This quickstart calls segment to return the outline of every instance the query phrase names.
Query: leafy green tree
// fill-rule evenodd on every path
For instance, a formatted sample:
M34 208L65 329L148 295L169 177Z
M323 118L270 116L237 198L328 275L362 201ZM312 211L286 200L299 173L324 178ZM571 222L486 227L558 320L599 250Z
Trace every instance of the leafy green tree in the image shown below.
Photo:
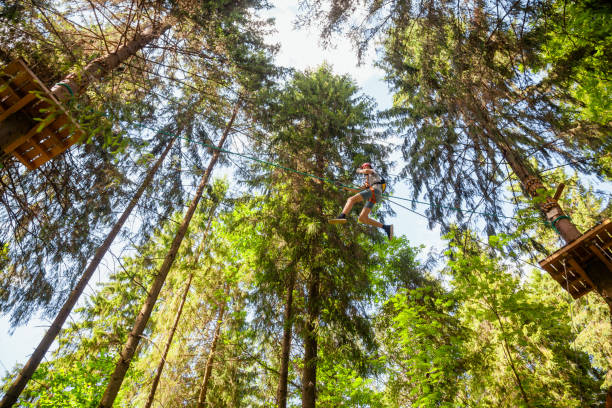
M599 389L602 381L602 372L591 366L588 354L574 349L570 343L575 336L566 315L553 306L546 305L528 285L522 286L512 266L491 252L487 253L467 235L451 237L450 261L449 265L454 295L461 299L461 306L457 313L466 328L474 333L465 348L476 356L471 365L471 371L475 374L468 379L470 392L465 395L493 406L555 406L570 407L591 406L602 404L605 397ZM503 236L489 242L493 248L500 249L511 237Z
M593 364L591 355L576 347L577 335L567 317L567 306L560 305L554 294L547 294L540 274L522 282L512 265L513 260L496 254L512 239L506 236L492 238L486 251L470 234L453 230L447 237L449 241L444 286L434 280L420 287L402 290L388 300L377 316L377 336L381 343L387 377L384 398L389 406L467 406L534 407L539 406L562 407L604 406L605 394L601 389L604 373Z
M178 213L161 231L157 231L153 239L136 248L136 255L117 260L120 269L86 305L78 310L78 320L62 332L58 349L48 363L43 363L19 401L20 404L38 404L46 401L53 406L61 406L66 401L83 401L88 397L86 406L96 406L103 393L121 346L126 340L130 328L137 316L141 298L146 292L146 287L155 277L154 272L161 262L178 224ZM203 284L200 280L206 281L211 276L201 271L211 270L205 258L201 265L194 265L193 256L202 238L206 237L205 231L210 215L210 207L216 204L209 196L198 214L190 232L189 245L180 252L176 275L162 293L160 306L143 335L147 342L139 349L135 358L138 363L127 375L128 386L123 390L120 398L125 401L140 401L146 394L131 393L132 388L142 392L142 380L152 371L151 366L158 361L159 344L166 331L168 315L173 314L176 294L183 289L186 276L200 274L194 282L193 287L200 289ZM207 320L208 308L202 308L202 301L213 302L206 297L214 298L214 291L202 294L187 306L200 311L199 315L191 316L195 325ZM225 187L215 184L213 191L219 194ZM72 389L76 383L83 384L83 389L77 392ZM79 380L70 381L71 376Z
M605 171L595 158L609 155L608 126L568 114L566 92L542 75L536 75L531 68L540 63L540 48L546 40L546 26L537 24L547 7L547 2L498 2L494 4L476 0L457 6L453 3L427 1L415 6L405 2L375 3L369 7L358 1L347 2L314 0L303 2L324 20L324 36L343 28L354 11L359 10L366 14L365 24L347 28L364 45L377 32L381 32L384 49L380 63L394 92L394 106L386 113L404 140L402 150L406 162L402 174L411 182L414 199L424 195L431 205L427 213L430 223L439 223L447 228L455 221L474 228L475 210L490 236L499 228L508 229L511 225L503 212L502 193L512 174L518 178L523 192L546 222L553 223L566 243L579 239L581 233L560 207L529 160L534 159L538 166L569 165L581 174L600 174ZM603 264L588 269L589 275L608 304L612 306L612 281ZM324 3L332 4L327 14L320 11ZM467 214L459 208L468 208Z
M612 383L612 340L610 332L610 310L598 301L596 293L592 292L577 300L573 299L564 288L548 274L533 270L529 282L530 288L540 300L550 307L554 307L557 314L566 316L570 323L575 337L571 346L591 356L593 366L607 374L604 386L609 388ZM552 185L566 185L559 199L577 225L585 230L602 219L610 218L611 214L609 195L605 192L585 187L576 174L570 176L560 169L545 173L544 178ZM517 212L519 216L518 233L523 233L523 240L532 240L540 251L549 254L555 251L559 240L558 235L552 228L530 220L534 211L527 203L521 202L522 209ZM532 262L536 262L540 259L529 251L524 251L523 255L531 258Z
M386 148L373 142L375 122L372 101L362 95L348 77L333 75L328 67L324 66L310 72L295 73L289 82L281 89L267 89L260 95L263 112L259 114L263 132L270 132L269 143L256 146L265 159L284 167L253 166L248 180L253 187L268 192L266 196L250 201L242 221L237 225L237 236L252 236L251 241L243 243L253 255L249 255L258 274L256 278L258 288L253 297L254 306L260 311L255 323L281 335L280 382L276 388L277 403L285 404L288 398L286 382L289 376L291 338L294 329L301 339L305 350L302 366L302 406L314 406L316 400L318 351L320 338L329 330L328 344L343 344L358 355L373 347L371 330L364 315L354 305L366 302L371 293L369 268L373 261L368 257L373 244L365 236L379 240L382 236L371 229L350 224L340 229L330 226L325 219L339 209L347 194L323 180L329 178L345 184L352 182L354 168L366 160L373 162L385 173L387 166L384 162Z
M612 122L611 86L612 40L609 20L612 15L612 7L607 3L585 0L583 1L563 2L559 1L551 2L540 23L546 26L546 40L541 46L542 69L548 77L550 82L566 90L574 100L571 106L576 109L578 117L608 126Z
M106 228L113 224L116 207L129 203L132 192L129 184L135 181L129 176L140 173L148 145L156 136L142 130L142 126L176 133L178 129L199 142L210 143L210 122L220 123L213 113L235 95L237 82L250 87L264 80L271 70L267 62L272 49L262 42L263 25L255 22L250 10L265 5L257 1L230 2L140 2L67 2L59 0L46 2L22 2L7 5L0 17L7 27L0 35L3 61L27 54L34 71L50 89L59 81L70 79L75 97L65 103L86 130L88 145L74 149L35 172L26 172L17 165L2 169L0 194L2 230L1 241L9 243L11 266L3 270L2 278L5 288L0 297L2 312L13 314L12 322L19 325L43 307L49 316L56 312L96 249ZM182 183L204 168L205 150L197 143L185 143L180 158L175 158L171 169L163 172L168 185L156 192L144 216L139 238L144 238L160 219L179 209L186 198ZM22 274L25 285L14 285L15 277ZM87 81L93 77L101 80L86 89ZM60 85L54 90L65 96L68 89Z

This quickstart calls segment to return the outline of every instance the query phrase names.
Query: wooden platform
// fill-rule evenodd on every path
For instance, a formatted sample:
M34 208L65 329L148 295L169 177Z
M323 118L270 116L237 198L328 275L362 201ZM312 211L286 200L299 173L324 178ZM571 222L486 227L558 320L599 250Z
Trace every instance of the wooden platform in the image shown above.
M0 142L3 155L12 155L30 169L35 169L52 158L64 152L81 138L83 131L47 88L27 66L23 60L19 59L0 69L0 127L7 126L7 119L20 122L25 130L16 134L11 135Z
M589 269L597 263L605 265L610 273L612 273L612 223L609 219L604 221L592 228L575 241L563 247L545 259L539 262L540 266L548 272L566 290L576 299L596 288L588 276Z

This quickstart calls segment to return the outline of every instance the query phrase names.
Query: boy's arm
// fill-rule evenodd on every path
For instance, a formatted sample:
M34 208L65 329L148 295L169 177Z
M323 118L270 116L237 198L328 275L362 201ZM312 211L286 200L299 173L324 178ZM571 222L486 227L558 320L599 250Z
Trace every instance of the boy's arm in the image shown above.
M363 187L362 189L358 189L350 187L342 187L345 189L349 191L355 192L359 192L363 190Z
M369 169L368 168L364 169L357 169L356 172L362 174L370 174L374 172L373 169Z

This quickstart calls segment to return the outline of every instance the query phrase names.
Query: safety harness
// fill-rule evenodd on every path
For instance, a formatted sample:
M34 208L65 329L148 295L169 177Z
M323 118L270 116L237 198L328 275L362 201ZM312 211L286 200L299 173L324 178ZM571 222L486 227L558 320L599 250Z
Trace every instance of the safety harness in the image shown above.
M376 182L371 185L370 186L367 182L366 184L366 188L370 188L368 189L372 192L370 199L368 200L374 204L376 203L376 201L374 185L380 184L382 193L386 190L386 183L385 179L381 178L381 180Z

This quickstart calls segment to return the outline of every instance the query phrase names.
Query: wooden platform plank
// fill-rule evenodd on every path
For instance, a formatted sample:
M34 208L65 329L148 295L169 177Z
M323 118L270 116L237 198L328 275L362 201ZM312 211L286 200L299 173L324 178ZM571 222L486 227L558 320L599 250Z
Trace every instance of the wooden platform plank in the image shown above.
M0 122L4 121L7 117L20 110L24 107L31 102L37 98L33 93L29 93L22 98L16 103L6 110L0 115Z
M56 155L60 154L66 150L66 145L56 136L55 132L52 132L46 129L44 130L49 133L47 134L49 142L47 145L48 145L53 157L58 156Z
M10 153L15 150L18 146L22 144L33 136L38 132L39 123L36 123L34 127L33 127L25 134L16 139L8 145L3 148L6 153ZM47 117L43 119L44 122L47 118L55 113L50 113Z
M9 63L2 71L4 73L12 76L13 75L20 70L21 66L22 68L23 60L19 58Z
M34 170L34 168L28 159L27 159L19 153L16 151L14 151L10 153L15 157L30 170Z
M608 269L608 270L612 271L612 263L600 249L595 245L591 245L590 248L601 261L605 264Z
M596 287L587 275L582 267L577 263L575 259L569 257L568 261L570 265L571 265L573 270L579 273L583 281L587 283L592 288Z
M47 153L45 149L41 146L40 141L36 141L36 143L33 143L31 144L34 149L39 155L48 160L51 158Z
M20 99L20 97L16 91L11 87L10 83L3 83L3 85L6 85L0 93L0 102L3 106L8 107Z
M553 262L563 255L570 251L575 250L581 246L585 241L591 238L596 235L600 231L606 229L610 226L611 220L604 220L601 224L594 227L588 231L576 240L565 246L560 249L548 257L538 263L541 265L545 263L549 263Z
M45 162L62 153L75 143L82 138L84 132L65 108L50 91L29 68L23 59L17 59L0 70L0 84L4 89L0 93L0 122L16 112L23 112L27 120L31 120L28 131L17 137L1 149L6 153L14 156L30 169L34 169ZM48 119L52 121L41 128L41 123L45 123ZM33 119L41 118L42 122Z
M592 288L588 288L588 287L584 289L575 293L571 294L574 299L578 299L587 294L592 290L594 289Z

